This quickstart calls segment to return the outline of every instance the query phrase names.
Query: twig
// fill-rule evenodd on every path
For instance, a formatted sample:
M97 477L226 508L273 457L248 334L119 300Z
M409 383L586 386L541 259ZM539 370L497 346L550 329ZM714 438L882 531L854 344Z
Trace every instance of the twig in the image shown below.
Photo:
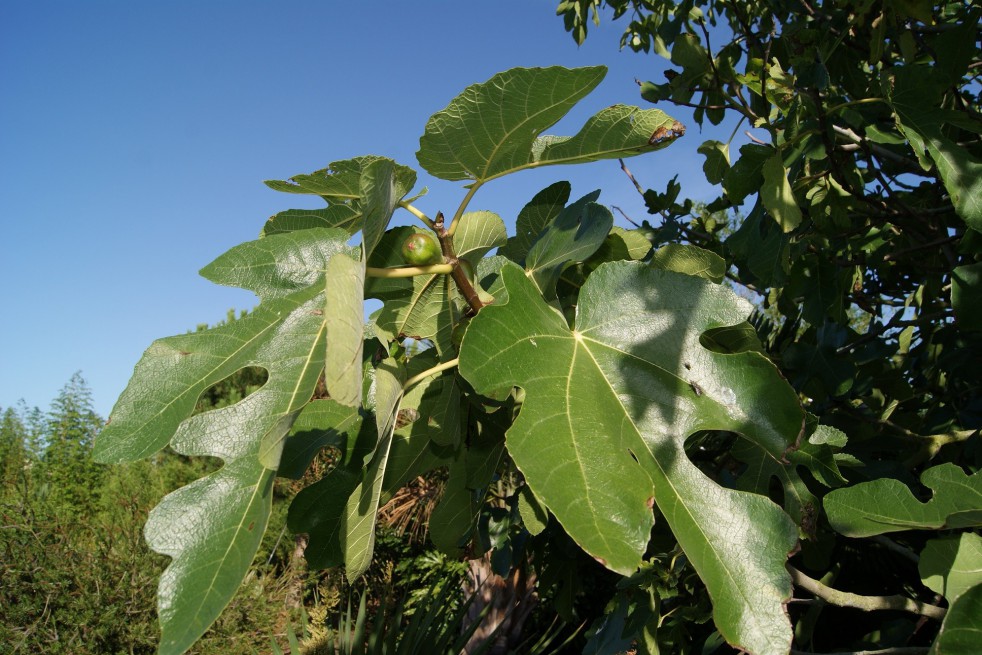
M942 245L957 241L961 239L961 235L952 235L931 242L923 243L904 249L888 253L883 258L884 261L889 261L897 259L906 254L924 249L932 249Z
M860 136L850 129L841 127L833 124L831 127L835 134L849 141L855 145L868 148L873 154L882 159L891 161L904 169L905 171L923 176L929 176L927 172L916 162L887 149Z
M619 212L623 217L627 221L633 225L637 228L641 228L642 226L638 224L629 217L620 207L612 205L612 208Z
M426 215L411 204L405 201L400 201L399 206L405 209L411 213L427 226L431 229L433 229L433 223Z
M710 39L710 35L705 24L705 20L700 19L695 22L698 24L701 29L705 40L707 57L713 72L713 80L719 85L720 77L712 52L712 49Z
M752 134L748 131L744 131L745 135L752 141L758 144L763 145L770 145L765 142L759 139Z
M644 195L644 192L641 186L631 172L626 166L623 159L618 159L621 168L633 184L639 194Z
M885 610L904 611L941 621L946 614L946 610L940 607L911 599L901 595L887 596L865 596L842 591L831 588L812 578L788 564L787 569L790 573L794 584L833 605L870 611Z

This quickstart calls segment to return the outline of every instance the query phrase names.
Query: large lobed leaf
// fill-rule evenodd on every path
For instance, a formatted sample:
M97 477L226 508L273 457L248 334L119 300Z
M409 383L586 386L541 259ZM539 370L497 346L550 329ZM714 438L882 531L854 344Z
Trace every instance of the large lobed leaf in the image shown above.
M255 291L263 301L251 314L230 324L204 331L157 340L145 353L95 445L95 458L109 462L129 461L147 456L168 445L186 455L220 457L225 465L216 472L168 495L150 514L145 536L152 549L174 558L159 582L158 602L162 632L160 653L181 653L193 643L219 615L242 581L263 535L270 510L272 480L279 463L283 442L297 416L309 401L325 365L327 320L325 314L327 271L336 257L358 267L359 253L347 245L349 234L345 230L317 228L274 235L237 246L201 271L204 276L218 283L236 285ZM239 404L191 417L201 392L244 367L264 367L269 374L266 384ZM362 290L341 279L342 292L361 296Z
M753 653L786 654L792 637L784 604L792 590L784 563L796 540L796 527L785 513L765 497L723 488L708 478L685 456L684 439L698 430L729 430L739 433L776 458L781 458L803 429L803 414L796 396L771 363L757 353L720 354L706 350L698 341L703 331L744 321L751 307L727 289L695 277L649 268L639 263L619 262L600 266L582 288L572 330L559 312L548 306L522 270L509 264L500 271L508 302L486 306L469 327L461 345L460 372L480 393L492 394L519 385L526 393L521 413L507 435L508 450L534 492L582 548L616 572L630 574L641 564L654 520L652 506L656 504L711 593L717 626L729 642Z
M520 170L543 165L580 163L635 155L665 147L684 132L684 127L659 110L622 106L607 107L591 118L574 137L540 136L601 82L606 73L605 66L574 69L558 67L540 68L516 68L497 74L486 82L470 86L428 121L417 155L418 162L432 175L446 180L471 180L480 183Z
M831 492L824 498L824 507L833 528L840 533L852 537L864 537L913 529L946 529L982 526L982 473L967 474L955 464L947 463L927 469L921 476L921 483L933 491L933 498L922 503L902 481L892 478L878 479Z

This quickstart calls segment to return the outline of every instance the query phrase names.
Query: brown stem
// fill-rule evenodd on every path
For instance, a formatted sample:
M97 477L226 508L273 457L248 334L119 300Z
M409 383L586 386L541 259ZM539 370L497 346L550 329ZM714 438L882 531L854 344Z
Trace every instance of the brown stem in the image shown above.
M441 246L442 253L446 263L454 266L451 275L458 289L469 305L471 315L476 314L485 305L480 298L467 276L464 270L460 267L459 262L454 250L452 236L445 227L445 221L442 212L438 212L433 226Z
M618 206L612 205L611 207L622 215L625 220L631 224L640 229L642 226L638 224L633 220Z
M620 166L629 179L633 184L639 194L644 195L644 191L639 183L634 177L630 170L626 166L623 159L619 159Z

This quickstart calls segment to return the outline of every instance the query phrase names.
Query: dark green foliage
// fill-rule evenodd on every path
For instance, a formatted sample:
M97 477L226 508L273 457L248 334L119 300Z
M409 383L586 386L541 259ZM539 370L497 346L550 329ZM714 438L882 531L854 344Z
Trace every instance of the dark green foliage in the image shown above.
M594 0L561 2L558 11L576 42L583 43L591 23L606 17L625 22L620 46L664 56L665 77L641 84L640 95L651 103L691 108L697 125L725 123L730 141L707 140L699 147L707 180L720 190L706 212L742 213L724 233L706 229L702 215L685 216L684 188L671 181L666 192L644 192L649 211L657 216L654 243L692 244L723 256L729 281L760 306L752 321L762 349L793 385L809 414L804 443L784 467L766 463L746 442L707 434L690 442L689 454L705 473L738 488L771 495L798 522L802 551L790 562L839 588L873 596L900 593L922 601L952 603L956 595L935 596L925 588L931 580L911 561L926 555L933 534L907 515L932 497L955 498L977 507L944 527L975 530L979 527L976 482L940 483L937 464L955 463L949 474L977 472L982 465L979 366L982 361L982 333L978 324L982 151L979 85L979 8L962 2L921 3L677 2L666 0ZM789 607L798 649L820 651L930 645L940 625L911 615L865 614L821 604ZM811 433L817 423L841 430ZM755 140L736 147L743 130ZM953 576L951 561L937 567ZM903 505L902 518L890 518Z

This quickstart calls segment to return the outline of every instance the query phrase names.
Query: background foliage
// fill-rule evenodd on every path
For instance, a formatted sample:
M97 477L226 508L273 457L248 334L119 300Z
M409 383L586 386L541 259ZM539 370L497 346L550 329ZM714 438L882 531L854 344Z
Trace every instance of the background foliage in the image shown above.
M74 655L155 654L160 633L156 617L156 586L166 559L148 549L142 533L148 512L168 493L214 470L217 463L166 451L153 458L128 464L100 465L91 461L92 442L105 422L92 411L88 388L81 374L74 375L46 412L24 406L4 408L0 427L0 580L0 653L62 653ZM464 570L396 531L384 531L376 554L375 573L352 588L335 572L310 572L295 555L295 541L285 530L287 502L296 490L286 483L277 488L278 503L247 579L220 619L189 652L251 655L269 652L273 640L286 649L291 629L300 635L297 644L330 637L346 599L365 592L370 611L387 598L396 600L448 582L458 584ZM199 401L198 412L235 403L256 389L265 374L245 370L208 390ZM73 459L58 457L69 451Z

